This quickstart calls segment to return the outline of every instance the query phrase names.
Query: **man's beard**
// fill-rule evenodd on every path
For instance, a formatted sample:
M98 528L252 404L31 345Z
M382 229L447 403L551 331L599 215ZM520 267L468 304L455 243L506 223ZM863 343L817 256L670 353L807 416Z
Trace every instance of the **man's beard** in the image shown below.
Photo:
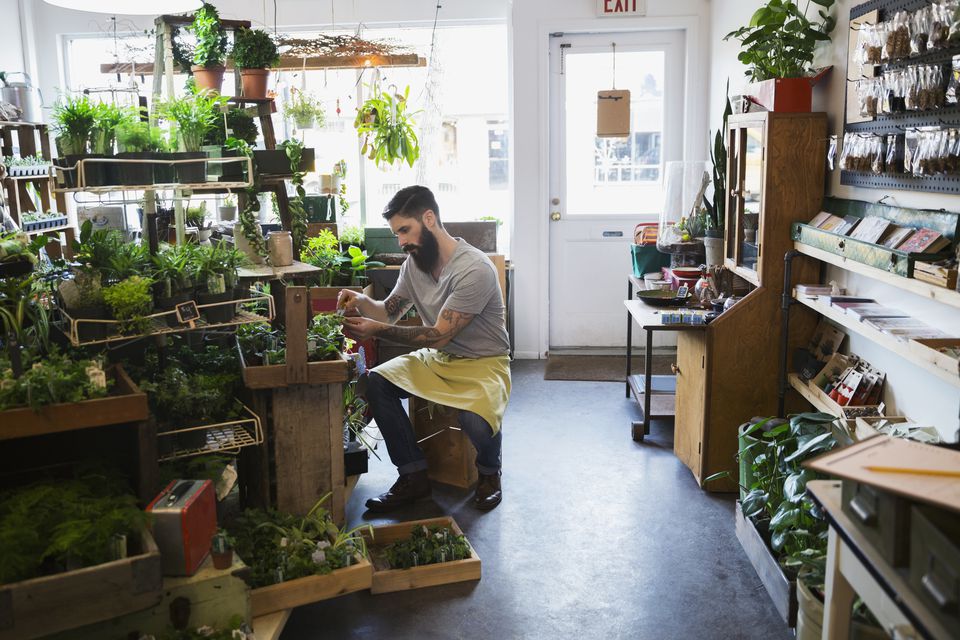
M439 246L435 235L423 226L421 233L419 245L408 245L403 248L408 253L418 268L423 272L431 273L439 260Z

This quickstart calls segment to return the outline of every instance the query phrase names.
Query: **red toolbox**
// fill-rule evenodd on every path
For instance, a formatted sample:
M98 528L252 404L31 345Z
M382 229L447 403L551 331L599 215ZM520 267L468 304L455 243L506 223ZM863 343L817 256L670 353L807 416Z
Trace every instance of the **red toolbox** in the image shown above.
M213 485L210 480L173 480L148 506L146 511L152 514L152 527L154 537L160 550L164 575L179 576L191 576L197 571L209 552L212 538L217 529L216 514L216 499Z

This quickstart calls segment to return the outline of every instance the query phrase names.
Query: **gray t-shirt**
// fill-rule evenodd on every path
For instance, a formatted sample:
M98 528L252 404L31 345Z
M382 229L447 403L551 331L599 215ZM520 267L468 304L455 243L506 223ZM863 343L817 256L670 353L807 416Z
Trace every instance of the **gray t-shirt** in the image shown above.
M432 275L423 271L408 257L402 265L397 283L391 294L412 302L425 325L435 325L444 306L450 310L474 315L473 319L441 350L454 355L474 358L509 354L509 342L505 325L505 309L500 289L496 267L486 255L460 238L452 257L442 270L439 279L435 281Z

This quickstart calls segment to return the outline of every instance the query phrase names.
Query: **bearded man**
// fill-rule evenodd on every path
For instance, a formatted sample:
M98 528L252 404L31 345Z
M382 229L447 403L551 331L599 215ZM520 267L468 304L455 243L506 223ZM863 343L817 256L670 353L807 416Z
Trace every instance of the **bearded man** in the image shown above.
M400 477L388 491L366 502L369 511L383 512L430 497L431 489L427 474L427 463L401 400L412 395L459 410L459 424L476 448L479 479L472 504L482 510L492 509L502 501L501 475L502 421L510 393L509 343L505 325L505 310L495 266L485 254L459 238L452 237L443 227L434 193L424 186L409 186L397 192L382 213L408 257L402 265L396 286L384 302L353 291L342 290L337 305L345 309L344 332L356 341L376 337L416 348L414 352L393 359L371 370L367 383L367 400ZM414 306L424 326L394 326Z

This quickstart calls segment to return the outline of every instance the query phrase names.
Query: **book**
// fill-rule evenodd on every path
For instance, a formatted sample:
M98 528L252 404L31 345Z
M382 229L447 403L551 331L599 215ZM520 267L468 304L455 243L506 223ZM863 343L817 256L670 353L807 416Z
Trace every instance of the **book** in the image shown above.
M891 224L889 220L875 216L867 216L860 222L854 230L850 233L850 237L869 243L876 243L883 235Z
M852 306L846 309L846 314L858 319L862 321L862 319L875 317L904 318L908 317L908 315L896 309L884 306L885 305L874 303L863 303L863 304Z
M942 235L938 232L930 229L922 228L916 230L913 235L899 246L899 250L910 253L935 253L944 249L950 245L950 240Z
M903 227L892 225L880 240L880 244L888 248L895 249L905 242L916 230L910 227Z
M832 302L830 306L840 310L842 312L847 312L849 309L866 305L875 304L877 303L874 301L856 301L848 302L841 301L837 302Z
M843 223L834 230L835 233L843 235L849 235L852 230L858 225L862 218L852 215L848 215L843 218Z
M833 215L828 212L822 210L811 220L807 224L810 226L819 228L820 225Z
M825 231L831 231L837 233L836 229L844 224L844 219L837 216L831 215L819 225L818 228Z
M873 298L860 297L849 295L831 295L827 296L819 296L818 300L826 304L832 304L835 302L875 302Z
M810 284L798 284L795 291L799 294L809 296L823 296L832 294L833 288L831 285ZM840 292L844 291L841 287Z

